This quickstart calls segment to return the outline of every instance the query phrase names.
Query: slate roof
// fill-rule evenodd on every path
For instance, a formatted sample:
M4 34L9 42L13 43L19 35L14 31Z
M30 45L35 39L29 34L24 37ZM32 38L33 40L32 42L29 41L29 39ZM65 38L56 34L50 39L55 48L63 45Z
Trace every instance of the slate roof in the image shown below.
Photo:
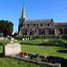
M62 22L64 23L60 22L62 23L54 23L55 26L67 26L67 22Z
M42 20L38 19L40 20L36 19L38 20L28 20L27 19L26 24L54 24L56 26L67 26L67 22L54 22L53 19L40 19Z
M28 20L27 19L26 24L44 24L53 23L53 20L52 19L48 19L44 20L46 19L42 19L40 20Z

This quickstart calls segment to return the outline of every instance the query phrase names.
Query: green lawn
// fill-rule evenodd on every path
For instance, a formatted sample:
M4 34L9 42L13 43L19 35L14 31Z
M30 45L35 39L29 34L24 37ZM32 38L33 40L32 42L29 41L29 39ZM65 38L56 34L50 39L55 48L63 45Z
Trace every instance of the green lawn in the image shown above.
M45 67L45 65L41 65L34 63L27 62L18 60L13 58L1 57L1 55L3 51L2 52L3 49L2 48L4 47L0 46L0 66L3 67Z
M59 53L61 52L58 52L58 50L67 50L67 48L61 46L57 46L53 45L54 46L50 45L52 46L48 45L49 46L45 45L40 45L45 42L46 44L47 40L41 39L43 40L39 39L37 39L35 40L22 41L21 45L22 52L34 53L38 53L42 55L49 56L53 56L62 57L66 59L67 59L67 53L63 52ZM45 65L41 65L33 63L27 62L22 61L11 58L2 58L1 55L3 48L2 44L0 47L0 66L3 67L45 67ZM64 39L63 41L66 43L66 42ZM21 42L21 41L17 41L20 42Z
M43 65L36 64L34 63L26 62L18 60L11 58L0 58L0 66L3 67L46 67Z
M49 56L55 56L62 57L66 59L67 59L67 53L61 53L57 51L60 50L67 50L67 48L62 47L58 46L43 46L31 45L22 45L22 50L23 52L34 53L38 53L42 55Z
M36 39L34 40L21 41L18 41L21 43L22 47L22 51L30 53L37 53L47 56L53 56L62 57L66 59L67 59L67 51L67 47L65 47L67 44L67 41L62 39ZM66 45L62 46L58 46L58 44L63 44L61 43L66 44ZM64 49L66 52L60 52L58 51L63 51ZM57 42L57 46L55 45ZM46 44L47 44L47 45L46 46ZM48 44L49 44L49 45L48 46Z

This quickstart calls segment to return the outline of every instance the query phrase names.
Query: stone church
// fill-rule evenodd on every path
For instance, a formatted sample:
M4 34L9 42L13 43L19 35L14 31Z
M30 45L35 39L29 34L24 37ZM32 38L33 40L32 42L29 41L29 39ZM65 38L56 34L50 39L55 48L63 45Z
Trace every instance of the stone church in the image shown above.
M53 19L46 19L32 20L26 20L25 9L23 6L22 13L22 14L19 20L19 22L18 31L19 35L23 36L21 35L29 35L27 36L32 35L36 36L41 35L56 35L57 36L58 35L67 34L67 22L59 22L61 23L57 22L54 22Z

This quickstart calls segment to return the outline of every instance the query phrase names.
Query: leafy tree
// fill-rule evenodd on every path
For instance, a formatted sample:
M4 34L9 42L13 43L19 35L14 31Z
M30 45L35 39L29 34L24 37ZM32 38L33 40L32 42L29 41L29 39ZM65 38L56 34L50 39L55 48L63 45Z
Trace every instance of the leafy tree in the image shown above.
M0 21L0 33L3 33L5 38L8 34L9 36L12 35L13 29L13 23L11 21L1 20Z

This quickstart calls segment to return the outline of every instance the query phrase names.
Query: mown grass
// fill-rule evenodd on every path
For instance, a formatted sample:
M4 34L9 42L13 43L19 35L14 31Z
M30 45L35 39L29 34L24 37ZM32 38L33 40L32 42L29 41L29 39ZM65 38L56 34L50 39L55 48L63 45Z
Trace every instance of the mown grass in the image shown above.
M50 38L52 39L38 39L30 40L26 40L22 41L21 39L20 44L21 44L34 45L39 45L39 46L43 45L46 46L44 45L49 46L65 46L66 48L67 44L67 41L63 39L53 38L55 39Z
M3 67L47 67L45 65L39 64L28 62L18 60L13 58L3 57L2 56L3 50L3 46L1 44L0 49L0 66Z
M52 56L61 57L67 59L67 53L61 52L63 53L57 51L60 50L67 50L67 48L62 47L58 46L43 46L31 45L23 45L22 47L22 51L25 52L32 53L36 53L47 56Z
M33 40L21 41L20 42L22 46L22 51L30 53L37 53L47 56L54 56L61 57L67 59L67 47L67 41L63 39L37 39ZM66 52L64 52L61 51L66 51ZM62 52L58 52L60 51Z
M57 46L52 44L51 47L49 44L48 46L45 44L41 44L43 43L47 43L48 42L47 38L46 40L42 39L36 39L34 40L30 40L22 41L17 41L20 43L21 42L21 46L22 52L34 53L38 53L42 55L49 56L53 56L62 57L66 59L67 59L67 53L62 52L58 52L58 50L67 50L67 48L66 48L63 46ZM47 67L45 65L41 65L33 63L22 61L11 58L5 58L7 57L3 58L1 55L3 51L3 47L4 46L0 45L0 66L3 67ZM66 39L65 41L64 39L62 43L67 43ZM52 43L53 43L53 42L52 41Z
M43 65L41 65L33 63L22 61L12 58L0 58L0 66L3 67L46 67Z

